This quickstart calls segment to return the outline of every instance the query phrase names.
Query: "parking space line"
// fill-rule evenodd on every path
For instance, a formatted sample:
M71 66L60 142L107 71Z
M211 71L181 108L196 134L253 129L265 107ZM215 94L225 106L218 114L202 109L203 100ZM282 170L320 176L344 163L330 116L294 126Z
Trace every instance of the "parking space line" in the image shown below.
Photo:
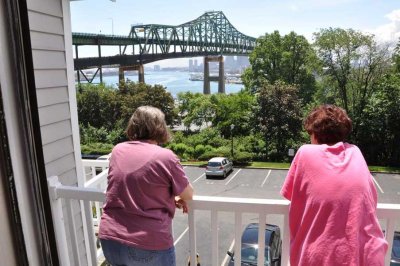
M233 179L242 169L239 169L225 184L226 185L230 183Z
M205 173L204 173L197 178L197 179L192 182L193 183L197 182L199 179L205 175Z
M381 192L383 195L384 193L384 192L379 184L373 176L371 175L373 179L374 182L378 188Z
M187 227L182 234L178 237L174 243L174 246L176 246L176 245L186 233L189 229L189 227Z
M262 184L261 185L262 188L263 186L271 173L271 169L270 169Z
M225 266L227 262L230 257L228 254L226 254L224 259L222 263L221 262L221 266ZM233 240L229 248L229 251L232 251L235 241L236 240Z

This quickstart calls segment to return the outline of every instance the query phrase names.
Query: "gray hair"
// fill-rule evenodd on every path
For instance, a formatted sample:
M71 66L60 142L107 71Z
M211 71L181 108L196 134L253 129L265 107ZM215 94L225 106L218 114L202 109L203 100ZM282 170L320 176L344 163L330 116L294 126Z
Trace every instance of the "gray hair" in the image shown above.
M137 108L131 117L128 123L126 130L127 137L131 140L151 140L155 141L160 144L168 142L170 138L170 134L167 127L164 113L160 109L150 106L142 106Z

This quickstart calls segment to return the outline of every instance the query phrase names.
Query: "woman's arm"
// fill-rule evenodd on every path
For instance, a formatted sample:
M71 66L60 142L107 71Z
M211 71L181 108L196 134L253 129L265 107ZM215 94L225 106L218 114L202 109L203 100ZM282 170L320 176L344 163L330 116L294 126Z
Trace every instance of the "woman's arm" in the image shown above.
M188 211L187 199L188 200L192 200L193 196L193 188L191 184L189 183L182 193L179 196L175 197L175 206L179 209L183 209L183 213L187 213Z

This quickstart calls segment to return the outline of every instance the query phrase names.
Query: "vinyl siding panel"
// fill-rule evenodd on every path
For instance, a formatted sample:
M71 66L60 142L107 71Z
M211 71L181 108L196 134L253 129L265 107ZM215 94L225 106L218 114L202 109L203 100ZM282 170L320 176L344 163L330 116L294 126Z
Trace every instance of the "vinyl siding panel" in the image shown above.
M73 169L75 169L75 166L74 155L71 153L55 161L50 162L46 164L46 172L48 176L58 176ZM64 147L59 147L62 148Z
M31 41L32 49L35 50L43 50L56 51L60 51L64 52L64 40L63 36L40 32L33 32L32 30L31 35Z
M61 87L63 86L67 88L68 84L67 83L67 77L66 70L64 69L58 69L36 70L36 68L34 72L35 74L35 79L36 87L39 88L44 88Z
M36 50L34 50L32 56L33 56L34 68L37 70L43 70L49 69L53 70L56 69L60 69L65 70L66 68L65 53L61 51Z
M60 122L47 125L41 127L42 143L44 145L64 138L68 136L71 137L71 125L70 120L63 120L65 121L60 121Z
M51 16L46 14L29 11L28 14L29 19L30 23L30 27L31 31L50 33L62 36L63 34L63 22L62 18L58 17Z
M46 125L53 123L57 123L57 122L65 120L70 119L70 116L69 103L60 103L62 104L58 104L42 107L39 110L40 124L41 126Z
M37 90L37 94L38 106L41 107L48 106L61 103L68 103L69 99L68 98L68 89L65 87L58 87L54 88L49 88L39 89Z
M41 13L48 15L57 16L61 18L62 16L62 8L61 1L56 0L31 0L27 1L28 10L34 10Z
M66 138L44 145L43 146L44 159L46 164L57 160L66 156L69 154L73 153L73 145L71 137L66 137ZM61 148L59 147L65 147L63 148L59 149Z
M28 0L28 13L31 36L32 51L38 107L41 131L44 158L47 176L58 176L61 183L67 185L77 186L77 174L74 149L73 136L73 126L71 123L71 110L68 87L67 64L65 45L64 28L63 7L63 0ZM76 227L75 229L78 241L78 258L81 265L87 265L87 257L83 230L81 209L78 201L73 201L73 217ZM71 239L70 229L68 224L68 219L64 218L69 256L72 258ZM64 202L63 207L63 215L67 215Z

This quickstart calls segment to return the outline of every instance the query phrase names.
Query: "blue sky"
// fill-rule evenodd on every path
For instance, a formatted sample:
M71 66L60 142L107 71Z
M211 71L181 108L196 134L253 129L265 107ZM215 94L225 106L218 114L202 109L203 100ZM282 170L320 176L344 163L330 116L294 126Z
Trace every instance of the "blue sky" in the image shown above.
M187 0L170 1L154 0L141 1L127 0L117 0L113 2L109 0L84 0L84 1L71 1L72 31L77 32L84 32L110 34L128 35L131 24L141 23L146 24L159 24L178 25L198 17L206 11L222 11L234 26L243 33L255 38L278 29L282 35L293 31L304 36L312 42L312 33L321 28L333 27L350 28L375 34L380 41L389 41L394 42L400 38L400 0L301 0L293 1L283 0L279 1L267 0ZM169 65L170 60L163 63Z

